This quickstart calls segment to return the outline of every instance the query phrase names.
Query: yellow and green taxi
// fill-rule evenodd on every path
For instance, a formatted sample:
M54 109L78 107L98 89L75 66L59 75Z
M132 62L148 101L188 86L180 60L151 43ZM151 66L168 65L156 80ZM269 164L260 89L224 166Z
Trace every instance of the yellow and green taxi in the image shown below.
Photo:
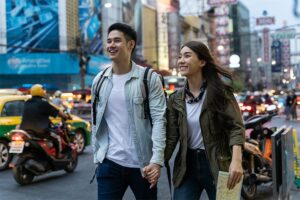
M0 170L6 169L13 155L9 154L9 143L8 132L15 128L15 127L21 123L21 117L25 101L30 98L30 96L20 95L11 95L7 96L0 96ZM76 145L77 151L78 153L82 153L87 145L89 145L91 136L90 128L90 124L86 121L78 117L79 116L72 115L72 120L68 120L67 123L71 125L71 131L74 133L72 137L73 140ZM53 118L52 121L55 125L61 121L60 118Z

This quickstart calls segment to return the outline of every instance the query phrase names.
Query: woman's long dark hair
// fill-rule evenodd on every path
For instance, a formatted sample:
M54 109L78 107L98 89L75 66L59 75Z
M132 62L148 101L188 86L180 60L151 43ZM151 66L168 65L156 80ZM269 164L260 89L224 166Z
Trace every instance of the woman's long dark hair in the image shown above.
M190 48L193 52L195 52L199 59L204 60L206 61L206 65L204 66L202 71L204 79L206 79L208 84L208 87L212 89L208 95L210 95L206 97L209 99L208 103L214 107L216 107L216 109L224 109L224 103L226 103L227 99L225 93L226 88L232 90L231 86L226 84L222 81L221 77L226 79L226 78L232 81L232 75L230 71L218 65L211 54L211 53L207 46L203 43L199 41L190 41L183 45L181 48L186 47Z

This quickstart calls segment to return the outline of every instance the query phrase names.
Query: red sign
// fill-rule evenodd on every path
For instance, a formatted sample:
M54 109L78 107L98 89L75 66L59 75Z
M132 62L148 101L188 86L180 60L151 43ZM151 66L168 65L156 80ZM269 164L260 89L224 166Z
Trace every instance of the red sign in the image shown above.
M256 18L256 25L270 25L275 24L275 17L259 17L261 18Z

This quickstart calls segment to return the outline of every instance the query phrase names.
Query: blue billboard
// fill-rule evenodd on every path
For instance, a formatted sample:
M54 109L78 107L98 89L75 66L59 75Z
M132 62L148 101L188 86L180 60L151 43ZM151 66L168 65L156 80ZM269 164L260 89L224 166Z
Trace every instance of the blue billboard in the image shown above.
M12 0L6 1L7 35L7 53L37 52L55 50L59 50L58 10L58 0Z
M111 65L111 61L108 57L98 55L100 56L89 56L91 57L89 61L87 66L86 73L90 75L96 75L101 71L110 65Z
M19 54L0 54L0 75L33 74L79 74L79 65L78 67L79 60L77 54L62 54L40 53L33 53L29 54L25 53Z
M99 55L99 54L103 54L102 33L102 28L101 30L102 25L101 20L101 0L79 0L79 21L82 46L84 51L90 54Z

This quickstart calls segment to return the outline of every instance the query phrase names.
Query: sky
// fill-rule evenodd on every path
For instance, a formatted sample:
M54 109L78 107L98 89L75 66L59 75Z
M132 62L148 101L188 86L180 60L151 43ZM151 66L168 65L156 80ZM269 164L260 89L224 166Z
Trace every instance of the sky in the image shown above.
M255 29L253 30L259 29L259 27L255 27L255 18L264 16L262 14L265 9L268 13L267 17L268 16L274 16L275 18L275 25L269 26L270 29L282 28L285 20L287 24L287 26L298 24L300 24L300 18L295 17L293 13L293 4L294 0L239 0L249 9L250 13L250 22L252 30ZM298 0L299 2L298 10L300 11L300 0ZM296 28L299 29L300 25Z

